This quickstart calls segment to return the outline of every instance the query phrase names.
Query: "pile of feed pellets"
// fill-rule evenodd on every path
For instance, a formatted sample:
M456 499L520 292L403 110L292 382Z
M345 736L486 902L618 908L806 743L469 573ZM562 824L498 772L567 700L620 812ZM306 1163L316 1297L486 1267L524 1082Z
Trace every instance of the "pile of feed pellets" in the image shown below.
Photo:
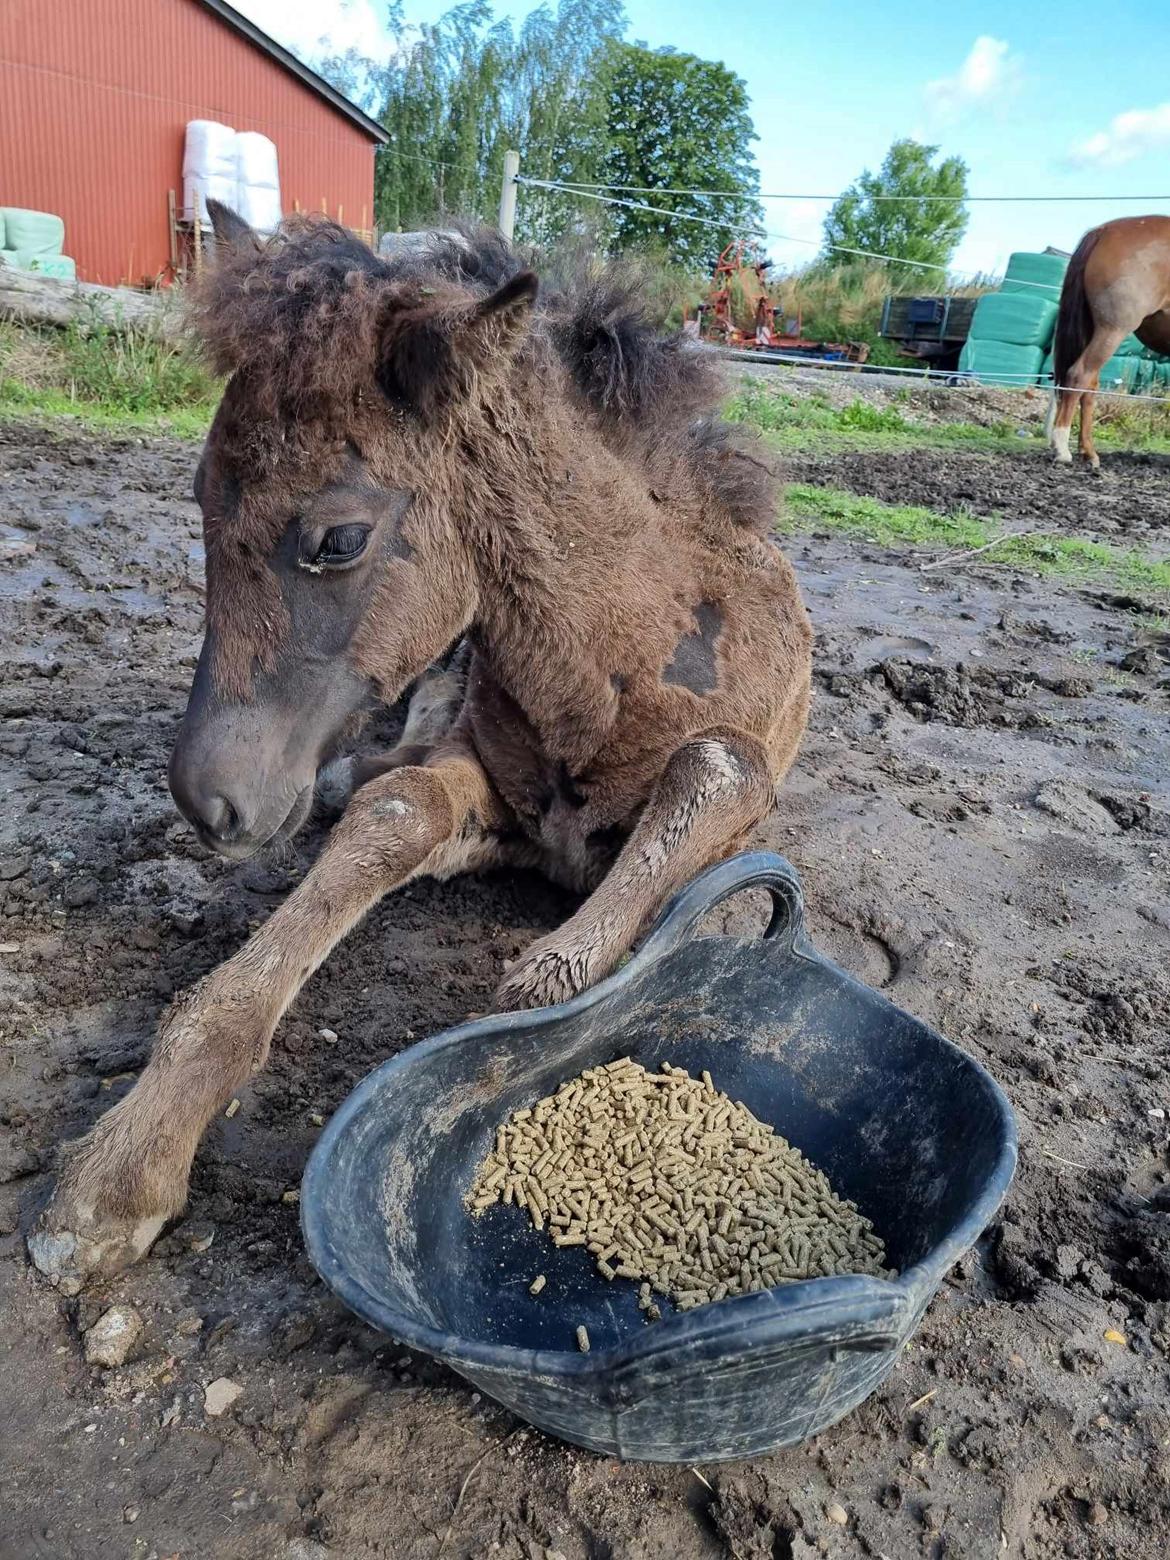
M853 1203L838 1198L823 1175L769 1125L716 1088L707 1070L697 1079L665 1062L656 1074L625 1056L563 1083L555 1094L517 1112L496 1131L495 1147L479 1168L466 1202L476 1216L498 1202L526 1210L536 1231L545 1231L556 1245L586 1248L604 1278L638 1281L640 1306L649 1321L661 1317L654 1295L668 1297L679 1311L801 1279L852 1273L889 1277L883 1243ZM534 1295L546 1290L545 1275L537 1273L529 1289ZM589 1349L584 1327L577 1329L579 1348Z

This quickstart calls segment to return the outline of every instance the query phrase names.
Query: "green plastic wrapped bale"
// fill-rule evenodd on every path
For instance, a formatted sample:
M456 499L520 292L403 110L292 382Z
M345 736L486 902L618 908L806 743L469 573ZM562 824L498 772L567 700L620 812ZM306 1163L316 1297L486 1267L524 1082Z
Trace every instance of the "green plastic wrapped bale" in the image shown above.
M1013 253L1010 257L1001 288L1003 292L1028 293L1058 301L1068 263L1065 257L1041 253L1020 251Z
M61 253L64 242L65 227L62 219L54 214L15 208L2 208L5 234L4 241L7 248L26 254L47 258Z
M1122 389L1129 391L1138 389L1141 376L1141 359L1131 356L1113 355L1102 367L1099 377L1099 388L1113 390Z
M41 275L61 280L74 280L76 276L75 262L72 258L60 255L45 256L25 254L17 251L18 257L16 263L23 268Z
M1057 314L1057 304L1050 299L1033 293L999 293L986 294L977 301L969 334L980 339L996 340L1014 345L1047 348L1052 340Z
M1051 343L1058 308L1051 299L1019 293L1000 293L984 294L977 303L969 333L972 338L998 341L1014 345L1045 348Z
M1044 350L1038 346L1026 346L971 336L965 343L959 358L959 370L983 383L1013 386L1027 385L1038 380L1044 361Z

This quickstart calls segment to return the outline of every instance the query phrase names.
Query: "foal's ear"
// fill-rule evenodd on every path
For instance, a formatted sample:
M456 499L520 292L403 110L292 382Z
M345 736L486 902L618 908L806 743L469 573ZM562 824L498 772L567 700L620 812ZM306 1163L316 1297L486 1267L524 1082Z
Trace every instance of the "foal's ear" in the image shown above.
M245 248L249 246L259 250L260 240L257 234L235 210L214 198L207 198L206 205L216 243L226 248Z
M427 416L468 391L477 373L494 358L511 355L525 331L538 291L538 277L531 271L523 271L504 283L497 291L471 307L454 310L442 305L411 309L392 315L382 336L377 374L379 384L388 397L408 404Z
M526 269L513 277L476 307L471 326L472 331L497 332L496 345L503 345L525 327L538 293L539 282L535 272Z

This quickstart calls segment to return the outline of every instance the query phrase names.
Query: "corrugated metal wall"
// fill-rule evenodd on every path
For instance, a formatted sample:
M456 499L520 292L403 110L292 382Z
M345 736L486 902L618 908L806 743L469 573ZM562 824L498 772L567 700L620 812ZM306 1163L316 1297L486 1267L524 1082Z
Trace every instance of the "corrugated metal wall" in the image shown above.
M169 262L168 190L182 203L181 170L185 123L206 117L267 135L277 144L283 209L326 209L352 226L372 225L374 148L371 139L327 102L194 0L0 0L0 204L54 211L66 221L66 251L77 261L79 276L86 281L136 284L157 278Z

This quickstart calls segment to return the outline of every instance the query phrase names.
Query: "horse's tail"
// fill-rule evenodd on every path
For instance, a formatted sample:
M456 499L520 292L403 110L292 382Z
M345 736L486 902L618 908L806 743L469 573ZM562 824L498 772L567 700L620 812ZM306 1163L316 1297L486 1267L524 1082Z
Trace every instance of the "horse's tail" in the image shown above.
M1072 367L1088 345L1094 330L1094 320L1085 286L1085 273L1087 262L1100 237L1101 229L1096 227L1085 234L1071 258L1064 277L1055 332L1053 352L1054 386L1063 386Z

